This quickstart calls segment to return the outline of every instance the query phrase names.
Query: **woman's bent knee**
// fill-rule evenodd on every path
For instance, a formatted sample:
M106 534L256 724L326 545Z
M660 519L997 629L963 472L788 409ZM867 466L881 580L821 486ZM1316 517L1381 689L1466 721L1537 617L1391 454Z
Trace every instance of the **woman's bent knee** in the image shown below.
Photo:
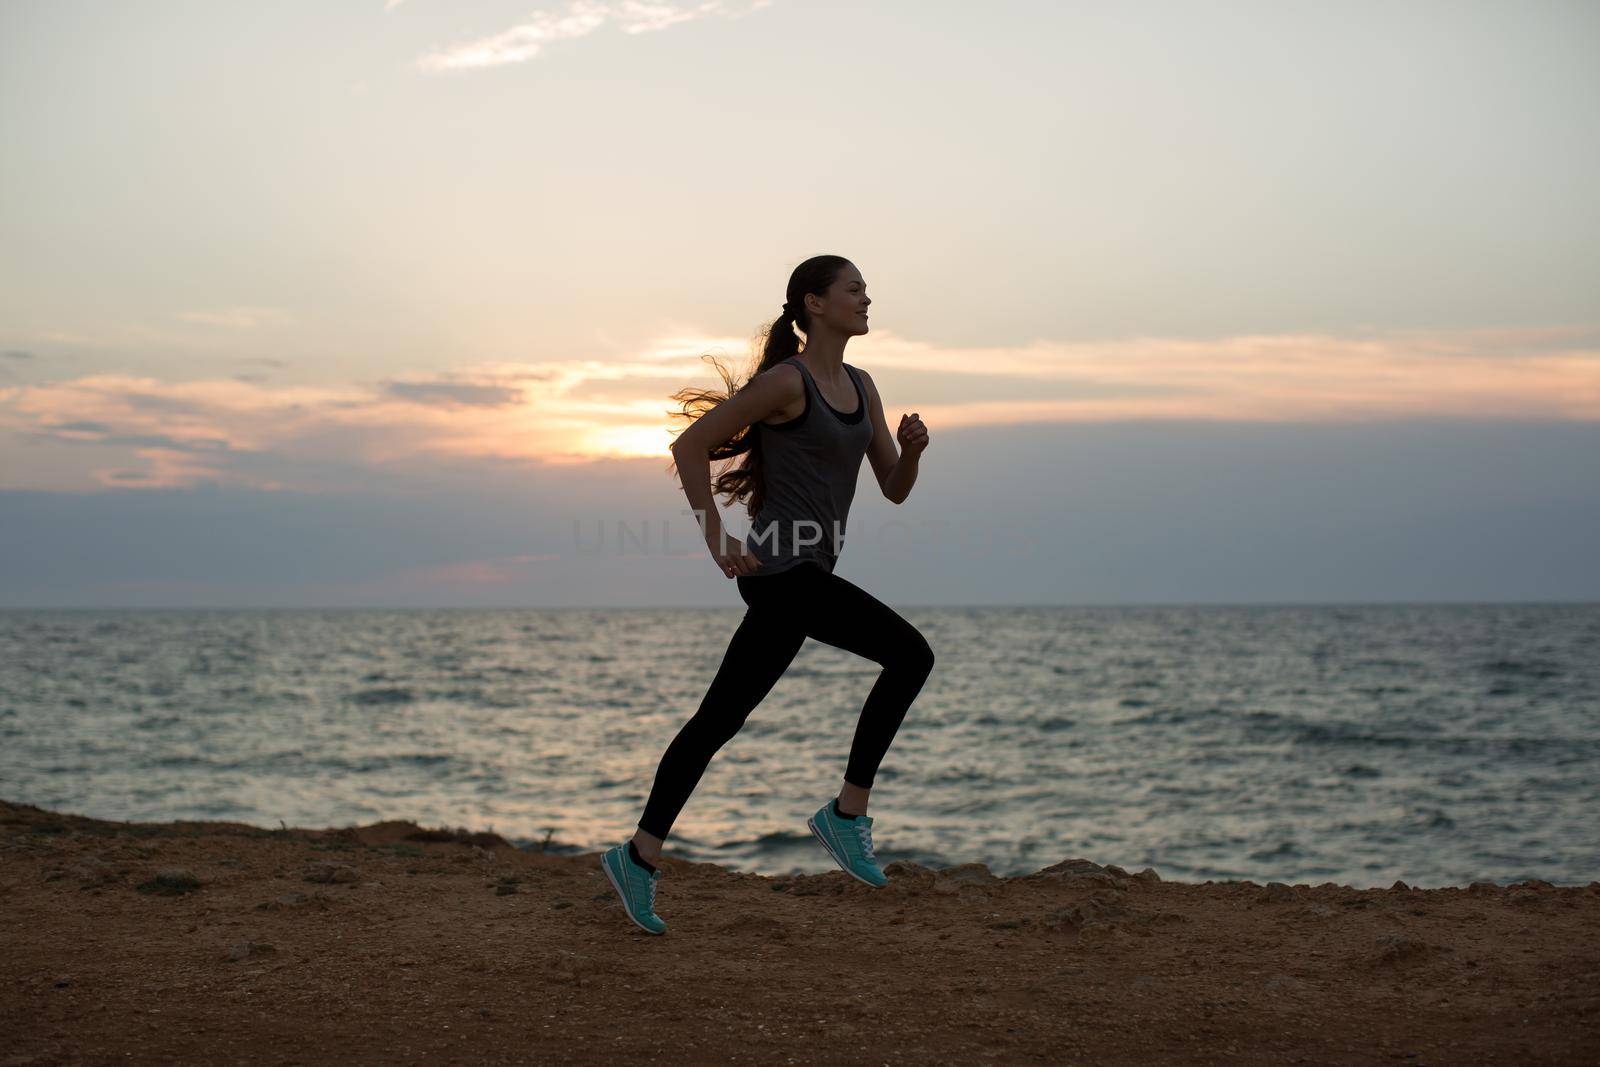
M912 630L895 660L893 665L896 669L925 678L931 672L935 657L930 645L919 631Z

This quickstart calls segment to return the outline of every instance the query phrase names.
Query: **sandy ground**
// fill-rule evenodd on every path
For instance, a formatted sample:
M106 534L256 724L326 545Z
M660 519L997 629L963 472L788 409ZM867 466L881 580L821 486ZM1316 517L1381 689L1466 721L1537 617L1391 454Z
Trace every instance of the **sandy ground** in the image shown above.
M1600 1063L1600 883L1559 888L1540 882L1432 890L1173 882L1073 858L1031 876L997 879L977 864L939 870L893 863L888 885L875 890L840 873L773 878L665 858L656 907L671 929L652 937L627 921L593 853L574 857L513 848L494 836L390 822L359 828L273 831L230 823L137 824L101 821L0 802L0 1064L133 1062L364 1063L920 1063Z

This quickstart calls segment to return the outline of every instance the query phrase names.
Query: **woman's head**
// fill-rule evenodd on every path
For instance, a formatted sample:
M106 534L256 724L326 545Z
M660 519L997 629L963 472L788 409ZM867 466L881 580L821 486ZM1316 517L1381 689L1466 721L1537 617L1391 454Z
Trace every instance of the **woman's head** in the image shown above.
M762 331L761 352L743 382L737 382L712 356L712 361L728 388L724 391L685 388L672 396L681 409L670 413L691 423L716 405L732 397L761 372L800 353L798 330L811 341L827 332L842 338L868 333L867 299L864 278L850 261L837 255L819 255L805 260L794 269L787 283L782 313ZM713 477L713 493L726 495L730 504L747 498L747 512L753 517L763 504L765 489L759 437L753 426L709 451L710 461L744 459Z
M866 309L870 302L861 273L849 260L835 255L822 255L808 259L795 268L786 287L784 310L770 332L794 343L793 330L782 328L791 322L809 338L821 331L829 331L846 338L868 332ZM797 354L797 345L788 355Z

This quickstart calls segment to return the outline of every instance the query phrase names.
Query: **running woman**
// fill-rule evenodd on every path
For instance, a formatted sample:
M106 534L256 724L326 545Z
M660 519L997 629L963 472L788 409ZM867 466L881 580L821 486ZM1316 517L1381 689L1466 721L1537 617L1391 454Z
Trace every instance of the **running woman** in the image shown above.
M843 871L872 886L888 881L875 859L867 806L876 772L908 709L933 668L934 654L918 629L867 592L834 573L862 459L868 457L884 497L901 504L914 486L929 433L916 413L903 414L891 439L880 397L869 373L842 360L849 338L867 333L869 299L861 272L842 256L822 255L801 262L789 279L783 311L767 331L763 354L749 381L737 388L720 367L728 392L685 390L675 395L690 422L671 447L684 492L701 523L709 553L748 606L697 712L680 729L659 763L650 795L632 838L602 853L601 863L632 921L650 933L665 933L666 923L654 912L661 849L677 817L718 749L733 738L792 661L806 637L847 650L883 666L860 713L840 791L807 820L811 831ZM751 531L743 541L727 542L713 492L745 503ZM740 457L742 462L724 469L712 484L710 464Z

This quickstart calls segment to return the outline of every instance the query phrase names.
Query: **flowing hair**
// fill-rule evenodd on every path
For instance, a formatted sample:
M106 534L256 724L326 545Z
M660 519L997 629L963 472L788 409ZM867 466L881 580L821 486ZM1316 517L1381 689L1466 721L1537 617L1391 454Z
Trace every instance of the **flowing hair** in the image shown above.
M680 407L667 413L674 418L687 421L679 433L712 409L741 392L759 373L801 352L796 327L806 332L810 322L803 298L805 294L824 295L850 260L834 255L819 255L804 261L793 270L786 289L786 310L757 334L764 338L760 353L743 381L737 381L732 373L711 355L700 357L710 361L724 382L723 390L686 388L670 396ZM753 519L762 507L765 496L764 468L759 436L754 423L709 450L708 457L713 467L712 494L725 496L728 507L745 499L747 515ZM714 470L717 463L726 463L721 472ZM676 470L675 461L667 469Z

